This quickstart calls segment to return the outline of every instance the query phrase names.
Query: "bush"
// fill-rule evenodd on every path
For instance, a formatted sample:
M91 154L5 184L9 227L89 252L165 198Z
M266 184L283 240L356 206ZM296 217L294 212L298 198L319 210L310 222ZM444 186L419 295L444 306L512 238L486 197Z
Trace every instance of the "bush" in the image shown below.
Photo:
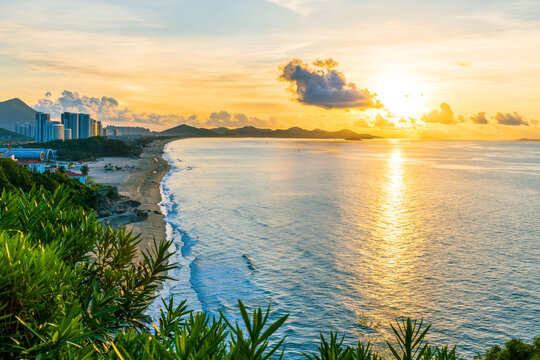
M494 346L486 351L485 356L477 355L474 359L481 360L540 360L540 336L534 338L534 341L531 345L517 339L513 339L507 342L503 349L499 346Z
M27 192L3 192L0 201L0 240L3 244L0 248L0 331L1 336L0 357L11 358L25 358L39 355L43 358L65 358L90 353L106 353L107 345L121 329L144 329L149 320L145 312L149 303L156 297L156 289L166 277L166 272L174 266L167 265L169 241L155 245L154 249L144 252L142 261L136 262L136 251L140 238L123 229L115 230L103 226L92 212L88 212L73 204L61 186L52 194L43 189Z

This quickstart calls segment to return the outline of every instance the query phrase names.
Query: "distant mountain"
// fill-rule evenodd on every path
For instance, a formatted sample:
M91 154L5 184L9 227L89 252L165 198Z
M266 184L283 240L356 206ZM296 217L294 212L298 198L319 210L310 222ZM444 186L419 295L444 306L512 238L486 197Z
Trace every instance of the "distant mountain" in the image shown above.
M251 137L289 138L302 138L325 139L372 139L378 137L368 134L359 134L353 131L345 129L338 131L327 131L319 129L312 130L308 130L297 127L293 127L285 130L281 129L276 130L256 128L252 126L248 126L235 129L222 128L210 129L220 135Z
M353 131L345 129L338 131L327 131L319 129L312 130L308 130L297 127L293 127L285 130L281 129L276 130L266 129L262 129L251 126L233 129L223 127L211 129L196 128L184 124L161 132L160 135L199 136L208 137L223 136L246 137L288 138L301 138L324 139L348 139L355 140L379 138L369 134L359 134Z
M540 142L540 139L524 138L522 138L515 141L527 141L532 142L530 141Z
M270 129L262 129L251 126L245 126L245 127L233 129L225 128L223 127L211 129L214 133L221 135L233 136L252 137L259 137L264 136L271 137L274 131Z
M274 130L272 137L287 138L304 138L327 139L373 139L379 137L368 134L359 134L353 131L346 129L341 130L337 131L327 131L319 129L311 130L307 130L297 127L293 127L286 130Z
M10 131L15 131L15 129L17 122L22 123L20 124L27 122L34 125L35 119L35 115L36 111L34 110L21 100L16 98L1 102L0 103L0 127Z
M214 137L217 135L213 131L206 129L193 127L185 124L183 124L163 131L158 135L167 136L176 136L197 137Z

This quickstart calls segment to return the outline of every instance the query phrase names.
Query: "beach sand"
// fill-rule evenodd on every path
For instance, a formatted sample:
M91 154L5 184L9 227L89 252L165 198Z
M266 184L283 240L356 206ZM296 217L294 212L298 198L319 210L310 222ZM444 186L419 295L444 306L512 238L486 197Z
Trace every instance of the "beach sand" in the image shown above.
M120 194L142 203L138 208L148 212L148 218L142 221L128 224L127 228L135 234L141 234L142 240L139 247L140 251L152 248L154 236L158 243L166 239L166 230L164 217L158 205L161 201L160 182L170 169L170 165L162 156L163 147L172 139L156 140L145 149L140 158L135 159L114 157L103 158L89 164L89 176L91 180L97 183L116 186ZM123 169L116 171L108 171L103 168L108 163Z

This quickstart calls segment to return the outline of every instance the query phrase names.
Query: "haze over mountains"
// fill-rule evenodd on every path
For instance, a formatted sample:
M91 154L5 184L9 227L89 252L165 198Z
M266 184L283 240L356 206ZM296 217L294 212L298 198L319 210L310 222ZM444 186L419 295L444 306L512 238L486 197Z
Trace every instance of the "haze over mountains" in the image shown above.
M293 127L288 129L276 129L278 130L256 128L252 126L246 126L241 128L231 129L223 127L211 129L199 128L184 124L159 132L153 132L152 135L169 136L200 137L218 137L222 136L241 137L259 137L282 138L301 138L324 139L353 139L357 140L379 138L369 134L359 134L353 131L345 129L338 131L327 131L319 129L312 130L308 130L297 127ZM0 137L4 137L8 136L13 138L15 129L17 123L34 123L36 111L18 98L14 98L6 101L0 102Z

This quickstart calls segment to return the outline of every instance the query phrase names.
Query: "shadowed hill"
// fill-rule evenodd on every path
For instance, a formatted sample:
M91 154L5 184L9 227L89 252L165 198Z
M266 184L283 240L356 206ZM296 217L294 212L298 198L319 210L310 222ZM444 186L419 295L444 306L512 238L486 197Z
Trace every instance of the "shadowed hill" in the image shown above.
M10 131L15 131L15 129L17 122L22 123L20 124L27 122L34 125L35 119L35 113L37 112L21 100L16 98L5 101L0 102L0 127Z
M184 124L162 131L159 135L166 136L175 136L198 137L213 137L217 134L210 130L206 129L193 127L185 124Z

